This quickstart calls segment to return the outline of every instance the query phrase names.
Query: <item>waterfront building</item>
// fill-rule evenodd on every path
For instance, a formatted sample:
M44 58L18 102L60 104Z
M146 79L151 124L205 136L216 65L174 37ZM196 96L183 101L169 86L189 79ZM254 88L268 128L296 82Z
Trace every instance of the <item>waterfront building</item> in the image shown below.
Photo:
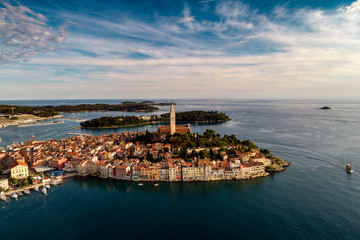
M170 165L169 166L169 181L172 182L181 181L182 179L182 170L180 165L172 164Z
M132 169L132 180L135 181L140 181L141 179L141 166L133 166Z
M169 167L167 166L162 166L158 169L159 173L159 180L162 181L169 181Z
M88 173L87 169L88 161L80 161L80 162L73 164L75 165L75 169L78 174L81 175L86 175Z
M225 178L224 173L224 168L220 167L211 167L211 180L215 181L216 180L223 180Z
M29 176L28 169L28 165L26 163L20 162L18 162L10 166L11 177L13 178L20 179L26 178Z
M241 164L241 174L242 178L250 178L255 177L262 176L266 173L265 170L265 165L261 162L249 162L246 164Z
M108 168L109 169L111 165L112 164L106 163L103 161L102 161L97 164L97 175L101 178L108 178L109 176L109 172Z
M131 180L128 178L132 175L130 174L131 172L131 168L130 166L120 165L116 167L116 174L115 178L121 180Z

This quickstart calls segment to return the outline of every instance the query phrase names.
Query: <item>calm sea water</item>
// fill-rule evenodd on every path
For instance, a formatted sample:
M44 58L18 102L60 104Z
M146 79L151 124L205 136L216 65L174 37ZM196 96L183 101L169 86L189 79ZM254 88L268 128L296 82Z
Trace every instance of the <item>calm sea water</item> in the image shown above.
M210 127L221 134L234 134L242 140L249 139L253 141L260 147L269 149L275 154L293 163L285 172L278 173L266 178L245 181L205 183L161 183L158 188L149 183L142 186L132 183L92 178L79 178L69 179L61 186L53 187L46 197L33 191L30 196L21 196L18 201L9 200L0 204L0 239L33 239L45 237L55 239L247 239L360 239L360 102L264 101L206 100L177 100L176 111L199 110L197 109L224 111L234 119L227 123L211 125L191 125L192 132L202 132ZM156 131L156 126L146 126L137 128L96 130L75 130L71 128L80 124L66 119L64 124L21 128L11 127L0 129L1 145L29 140L31 135L35 135L37 139L43 140L68 137L65 133L74 131L95 134L148 129ZM71 100L56 101L0 101L0 104L36 105L94 103L100 100ZM88 119L105 115L130 115L134 113L110 112L95 113L63 114L67 117L78 117ZM345 166L348 162L352 164L355 171L352 175L345 173ZM317 109L325 105L332 106L332 110L326 111ZM115 103L123 101L101 100L106 103ZM163 107L159 113L167 112L169 107Z

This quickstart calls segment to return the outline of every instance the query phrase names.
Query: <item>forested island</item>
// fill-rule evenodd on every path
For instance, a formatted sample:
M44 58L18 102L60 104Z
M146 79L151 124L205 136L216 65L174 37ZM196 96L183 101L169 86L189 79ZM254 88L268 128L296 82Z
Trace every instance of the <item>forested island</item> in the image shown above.
M112 111L135 112L152 112L160 110L156 105L163 106L169 105L172 103L157 103L150 101L137 102L133 102L127 101L120 104L85 104L75 105L45 106L27 106L5 105L0 105L0 113L3 114L13 115L18 114L31 114L40 117L51 117L57 115L62 112L72 112L95 111Z
M169 113L158 116L157 115L145 116L127 116L103 117L90 120L80 123L82 128L109 128L126 127L130 127L144 125L148 124L165 123L169 121ZM176 121L186 123L219 123L229 121L232 119L224 113L215 111L188 111L186 112L178 112L176 115Z

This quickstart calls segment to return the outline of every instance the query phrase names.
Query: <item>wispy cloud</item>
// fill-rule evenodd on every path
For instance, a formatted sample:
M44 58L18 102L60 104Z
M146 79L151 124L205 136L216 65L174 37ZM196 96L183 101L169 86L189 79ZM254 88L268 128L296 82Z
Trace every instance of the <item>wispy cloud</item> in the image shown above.
M16 6L5 2L0 5L0 64L12 62L21 60L25 60L32 56L36 55L41 52L51 51L55 49L55 45L63 42L67 34L64 28L62 27L55 29L47 25L47 18L42 14L34 12L24 5L19 4Z

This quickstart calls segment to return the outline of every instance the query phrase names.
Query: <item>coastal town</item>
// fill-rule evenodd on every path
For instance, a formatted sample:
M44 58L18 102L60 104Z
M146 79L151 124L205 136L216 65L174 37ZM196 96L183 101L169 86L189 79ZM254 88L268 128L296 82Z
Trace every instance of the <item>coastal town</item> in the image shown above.
M213 130L208 130L202 135L191 133L190 125L176 125L174 108L172 104L170 111L170 126L158 126L158 132L151 133L147 131L114 133L107 135L81 135L59 140L55 139L45 141L33 140L18 144L13 144L0 151L0 164L3 176L0 181L0 186L3 190L14 188L8 181L14 182L14 179L26 179L30 176L41 182L50 181L50 173L57 171L65 175L69 174L83 176L94 176L119 180L139 182L179 182L237 180L268 176L268 171L278 171L283 170L282 166L287 166L287 162L270 154L269 150L258 150L255 144L247 140L242 142L233 135L222 137Z

